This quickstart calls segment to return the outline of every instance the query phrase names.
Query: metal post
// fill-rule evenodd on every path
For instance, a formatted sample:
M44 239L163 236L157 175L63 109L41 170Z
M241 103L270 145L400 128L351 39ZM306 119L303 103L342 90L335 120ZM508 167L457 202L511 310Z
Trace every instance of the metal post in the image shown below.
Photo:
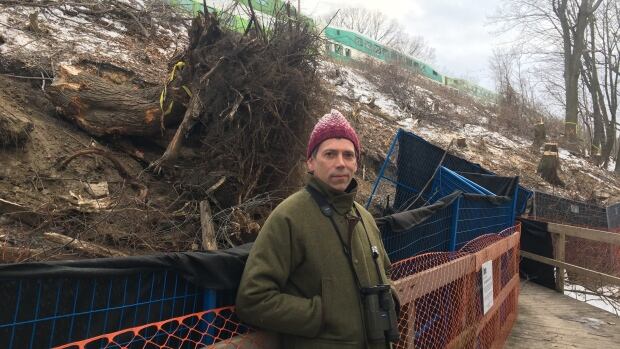
M449 250L453 253L456 249L457 236L458 226L459 211L460 207L461 197L459 197L454 203L453 214L452 219L451 230L450 245Z
M389 161L391 155L394 150L396 143L399 138L402 131L402 129L399 129L397 133L393 139L387 154L384 162L376 179L372 190L367 202L365 206L366 210L369 207L375 192L382 177L383 177L385 169Z
M554 259L555 259L561 262L565 262L565 246L566 236L563 232L555 235L556 239L555 238L554 255ZM556 291L561 292L559 293L564 293L564 279L565 269L561 267L556 267Z
M518 196L519 190L518 181L517 184L515 188L513 202L512 209L510 225L514 225L516 218L516 209Z

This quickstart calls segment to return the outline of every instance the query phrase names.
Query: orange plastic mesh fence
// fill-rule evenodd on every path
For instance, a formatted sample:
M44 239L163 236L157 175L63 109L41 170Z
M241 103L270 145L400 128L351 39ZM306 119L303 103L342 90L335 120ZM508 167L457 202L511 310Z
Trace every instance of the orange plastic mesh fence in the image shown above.
M496 234L485 235L469 242L459 252L431 253L415 256L392 265L391 275L401 303L398 325L401 336L394 348L501 348L509 334L517 315L517 306L519 290L519 273L518 269L520 229L520 224ZM225 307L175 318L99 336L62 346L56 349L125 348L160 348L273 349L278 347L276 338L263 332L258 332L242 324L235 315L233 307Z
M401 306L401 315L399 319L399 330L402 338L395 348L501 348L516 318L517 310L519 279L518 269L520 225L496 234L484 235L466 244L458 253L432 253L416 256L393 265L392 277L400 298ZM483 292L488 290L483 287L482 267L486 261L491 261L491 277L492 294L487 293L487 297L493 297L492 305L484 311L483 300Z
M225 307L182 316L98 336L58 347L55 349L134 348L152 349L159 348L167 349L190 348L202 348L214 343L220 343L216 348L270 348L269 343L270 337L255 333L247 326L243 325L238 319L234 311L234 307Z

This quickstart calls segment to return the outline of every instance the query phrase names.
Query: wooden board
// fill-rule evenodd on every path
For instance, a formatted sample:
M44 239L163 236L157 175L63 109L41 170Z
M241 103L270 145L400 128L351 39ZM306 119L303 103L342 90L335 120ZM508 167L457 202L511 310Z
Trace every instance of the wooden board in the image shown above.
M519 313L517 321L504 347L513 349L584 348L620 348L620 317L585 303L557 293L553 290L522 280L519 301Z

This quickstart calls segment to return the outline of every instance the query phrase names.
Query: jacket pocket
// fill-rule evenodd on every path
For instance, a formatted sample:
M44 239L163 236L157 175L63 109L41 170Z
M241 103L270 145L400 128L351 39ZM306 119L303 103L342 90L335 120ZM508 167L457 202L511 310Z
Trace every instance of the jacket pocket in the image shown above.
M358 307L350 295L348 296L343 291L343 285L338 283L336 278L326 277L321 279L321 294L323 322L319 337L323 340L346 341L356 342L359 338L360 332L357 323L355 319Z
M332 332L339 324L337 317L337 313L335 310L337 305L335 283L334 279L325 277L321 279L321 291L322 313L322 320L323 320L321 333L318 335L320 336L325 334L325 332Z

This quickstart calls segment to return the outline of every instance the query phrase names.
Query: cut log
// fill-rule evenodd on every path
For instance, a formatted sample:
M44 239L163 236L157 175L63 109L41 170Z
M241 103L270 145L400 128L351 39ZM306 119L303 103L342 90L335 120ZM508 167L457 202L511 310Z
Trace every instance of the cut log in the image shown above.
M126 253L103 246L93 243L84 241L61 234L52 232L47 232L43 234L45 239L56 243L65 245L65 246L92 256L99 257L123 257L128 256Z
M97 136L112 135L153 135L161 132L161 124L162 112L159 100L163 87L158 87L138 89L131 85L119 85L77 67L62 65L52 84L47 91L47 97L57 108L60 114L72 121L91 135ZM185 109L181 103L174 103L170 114L165 117L165 125L178 124ZM168 87L168 95L172 98L184 98L182 93L176 93L174 88Z
M17 110L12 110L4 103L0 103L0 146L18 146L24 143L29 137L29 135L34 128L33 123L28 118L28 117Z
M545 151L542 156L537 169L537 173L541 175L544 180L553 185L564 186L564 182L560 179L558 174L560 170L560 166L559 157L557 152L549 151Z
M200 214L202 233L202 246L203 250L217 250L217 245L214 224L213 226L211 210L208 201L205 200L200 202Z

